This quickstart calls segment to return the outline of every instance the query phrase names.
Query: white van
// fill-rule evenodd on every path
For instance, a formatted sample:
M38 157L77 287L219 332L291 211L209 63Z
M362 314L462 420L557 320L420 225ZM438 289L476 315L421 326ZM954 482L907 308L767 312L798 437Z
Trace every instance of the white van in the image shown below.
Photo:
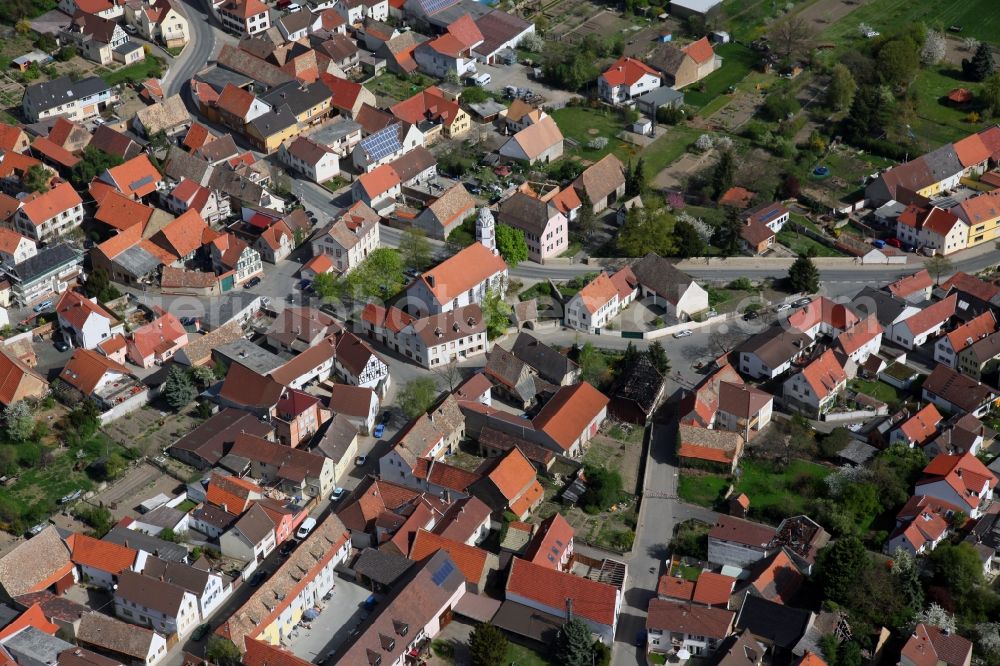
M315 527L317 522L313 517L307 517L299 527L296 533L296 539L303 539L307 537Z
M490 84L492 80L491 74L487 73L480 73L473 77L471 77L471 81L478 87L484 87Z

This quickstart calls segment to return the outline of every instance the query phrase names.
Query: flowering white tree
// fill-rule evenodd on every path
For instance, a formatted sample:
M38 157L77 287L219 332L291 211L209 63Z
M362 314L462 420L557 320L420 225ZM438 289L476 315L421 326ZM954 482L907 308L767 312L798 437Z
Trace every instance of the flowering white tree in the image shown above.
M718 149L724 151L732 149L733 145L732 139L726 136L717 138L714 142L714 146Z
M917 624L921 623L937 627L943 630L949 631L953 633L957 632L957 626L955 616L936 603L931 603L927 608L917 613L914 620Z
M587 145L589 149L600 150L606 147L608 143L608 139L605 137L597 137L590 140Z
M925 65L934 65L942 61L946 54L947 46L945 36L941 33L933 30L929 30L920 54L921 60Z
M705 134L699 136L697 140L695 141L694 146L699 152L705 152L709 150L713 147L714 143L712 137L706 134Z
M986 655L994 657L1000 656L1000 623L983 623L976 626L975 630L978 640L976 643L977 650L981 651L981 656Z
M974 37L968 37L963 40L963 46L967 51L972 52L976 51L979 47L980 41Z
M702 240L707 243L710 241L713 234L713 228L701 219L684 212L679 212L676 217L677 221L682 221L691 225Z

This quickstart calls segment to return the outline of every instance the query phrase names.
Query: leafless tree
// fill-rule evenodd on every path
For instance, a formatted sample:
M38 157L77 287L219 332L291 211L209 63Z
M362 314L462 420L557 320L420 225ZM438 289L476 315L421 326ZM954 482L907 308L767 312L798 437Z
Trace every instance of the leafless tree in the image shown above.
M788 15L776 21L772 24L768 34L770 41L774 45L775 51L782 58L800 57L810 50L816 31L810 22L798 15Z
M436 372L448 387L449 392L453 392L460 383L462 379L461 371L456 361L452 360L447 364L437 369Z

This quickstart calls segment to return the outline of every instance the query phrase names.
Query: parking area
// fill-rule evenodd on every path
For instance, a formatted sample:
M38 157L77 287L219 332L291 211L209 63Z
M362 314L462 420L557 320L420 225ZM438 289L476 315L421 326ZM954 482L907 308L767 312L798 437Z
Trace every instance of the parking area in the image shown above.
M496 66L477 64L477 71L481 73L487 73L491 75L491 82L485 86L488 90L502 92L506 86L511 86L529 89L545 98L544 105L553 108L560 108L566 105L569 99L577 96L573 93L548 87L543 82L529 77L530 68L521 64L506 66Z
M320 602L321 611L317 617L309 622L301 623L293 632L284 645L297 656L314 663L323 663L329 654L334 653L369 615L362 605L371 594L369 590L350 581L338 578L329 599Z

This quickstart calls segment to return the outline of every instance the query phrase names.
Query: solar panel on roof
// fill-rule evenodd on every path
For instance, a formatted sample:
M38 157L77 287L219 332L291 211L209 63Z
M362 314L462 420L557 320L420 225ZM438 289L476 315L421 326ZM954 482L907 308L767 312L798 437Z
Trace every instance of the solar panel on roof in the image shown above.
M436 585L440 587L448 577L454 570L454 566L451 560L445 560L432 575L432 582Z
M129 184L130 189L135 190L154 181L151 175L147 175Z
M456 0L422 0L420 4L426 14L431 15L455 4Z
M778 215L781 209L776 208L768 211L762 216L762 221L768 221Z
M361 144L363 149L368 155L371 160L376 161L381 160L394 153L402 150L399 134L399 128L398 124L392 124L374 133L362 140Z

